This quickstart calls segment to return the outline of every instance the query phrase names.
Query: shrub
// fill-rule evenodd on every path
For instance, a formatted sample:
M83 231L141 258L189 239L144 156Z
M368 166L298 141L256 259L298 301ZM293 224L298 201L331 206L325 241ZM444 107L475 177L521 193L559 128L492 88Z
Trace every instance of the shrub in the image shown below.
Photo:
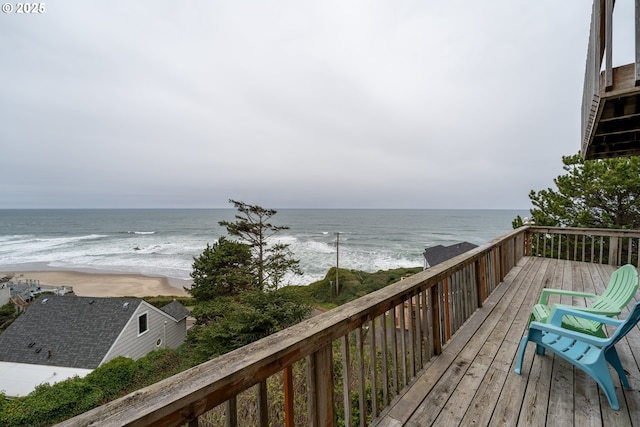
M50 425L65 420L72 416L86 411L100 404L103 399L103 394L100 389L89 384L85 379L76 377L54 385L44 384L39 386L27 396L7 401L3 404L0 416L0 425L7 426L41 426Z
M86 376L86 380L93 386L97 387L103 392L105 399L113 399L120 396L124 390L130 388L133 379L135 375L136 364L133 360L125 357L118 357L101 366Z

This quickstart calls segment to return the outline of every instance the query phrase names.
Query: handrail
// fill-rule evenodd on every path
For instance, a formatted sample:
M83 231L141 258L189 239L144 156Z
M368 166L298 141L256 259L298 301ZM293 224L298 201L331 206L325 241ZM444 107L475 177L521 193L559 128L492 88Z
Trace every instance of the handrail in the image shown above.
M64 422L63 426L115 425L122 426L156 425L171 426L185 425L196 426L200 417L202 425L313 425L334 426L339 417L346 426L367 425L407 386L433 357L439 354L451 337L485 300L523 256L543 256L552 247L550 254L565 253L568 237L558 247L558 236L586 235L606 238L609 246L616 239L634 239L630 245L637 247L640 231L573 229L524 226L495 240L403 280L157 383ZM297 383L297 399L292 392L292 383Z

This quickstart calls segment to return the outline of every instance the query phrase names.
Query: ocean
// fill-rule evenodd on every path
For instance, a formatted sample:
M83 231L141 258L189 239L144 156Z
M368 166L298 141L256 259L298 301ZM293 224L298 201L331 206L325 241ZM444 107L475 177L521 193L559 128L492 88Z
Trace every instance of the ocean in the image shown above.
M236 211L232 209L130 209L56 210L0 210L0 271L62 269L167 276L175 285L189 282L193 258L198 256L206 246L226 234L226 230L217 223L221 220L233 221ZM289 276L290 284L303 285L322 279L330 268L336 265L336 243L338 239L339 267L371 272L395 268L423 266L423 249L439 244L446 245L466 241L481 245L512 230L511 222L518 215L524 218L530 214L525 210L409 210L365 209L281 209L269 222L290 227L276 235L278 241L289 244L295 258L299 259L303 276Z

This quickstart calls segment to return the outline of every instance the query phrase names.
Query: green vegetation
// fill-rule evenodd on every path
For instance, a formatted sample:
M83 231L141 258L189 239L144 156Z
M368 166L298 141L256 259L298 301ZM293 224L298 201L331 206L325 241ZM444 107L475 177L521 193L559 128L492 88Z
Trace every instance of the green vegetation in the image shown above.
M332 308L358 298L389 285L423 270L423 267L401 268L370 273L354 270L339 269L339 281L340 287L338 296L335 295L335 283L336 273L335 266L329 270L324 279L320 280L300 289L301 293L306 293L308 301L317 306L321 306L327 308Z
M253 255L250 266L254 281L253 285L260 290L274 290L285 284L283 282L286 273L302 274L299 268L299 260L293 259L288 244L278 243L270 243L269 239L281 231L290 228L286 226L275 226L268 222L277 212L276 210L268 209L255 205L249 205L243 202L233 200L229 200L239 212L235 217L235 222L220 221L219 225L226 227L228 234L239 239L249 247Z
M279 243L271 244L267 240L288 227L272 225L268 222L278 211L231 200L238 211L234 222L220 221L220 225L226 227L228 235L241 239L236 241L222 237L212 245L208 245L201 255L195 258L192 271L193 285L188 291L194 298L193 314L197 323L188 336L188 344L192 363L197 364L233 350L301 321L311 313L312 307L306 300L282 286L285 275L290 272L297 274L299 261L292 258L288 245Z
M191 364L195 365L216 357L260 339L294 324L306 318L311 311L311 306L300 301L284 289L266 292L256 290L243 292L238 298L224 297L196 305L192 313L200 323L193 328L188 337L187 342L191 356Z
M224 237L220 237L217 242L212 245L207 244L206 248L200 256L194 259L191 276L193 280L192 286L186 290L198 301L209 301L218 297L233 296L252 288L253 277L251 269L252 257L250 249L247 244L228 240Z
M0 426L45 426L60 422L136 390L175 374L185 369L179 350L157 350L136 361L122 357L114 359L103 365L84 378L75 377L53 385L45 384L39 386L27 396L8 400L0 399Z
M640 227L640 157L625 157L584 161L579 154L562 157L565 173L553 179L557 189L548 188L537 192L531 190L529 197L534 207L531 212L535 225L598 228L626 228L635 229ZM522 224L522 220L518 217L514 221L514 228Z
M16 308L13 303L9 302L8 303L0 307L0 333L2 332L17 318L18 314Z

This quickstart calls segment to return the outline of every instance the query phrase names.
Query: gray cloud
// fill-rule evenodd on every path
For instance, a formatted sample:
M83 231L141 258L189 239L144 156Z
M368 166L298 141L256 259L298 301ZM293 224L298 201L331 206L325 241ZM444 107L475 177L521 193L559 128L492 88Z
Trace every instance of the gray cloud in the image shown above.
M94 0L48 4L45 14L30 16L10 14L0 15L0 80L0 122L3 153L0 208L25 207L227 207L229 197L273 207L528 208L528 191L548 187L561 170L561 156L579 151L579 114L591 5L583 1L496 2L352 1L132 2Z

